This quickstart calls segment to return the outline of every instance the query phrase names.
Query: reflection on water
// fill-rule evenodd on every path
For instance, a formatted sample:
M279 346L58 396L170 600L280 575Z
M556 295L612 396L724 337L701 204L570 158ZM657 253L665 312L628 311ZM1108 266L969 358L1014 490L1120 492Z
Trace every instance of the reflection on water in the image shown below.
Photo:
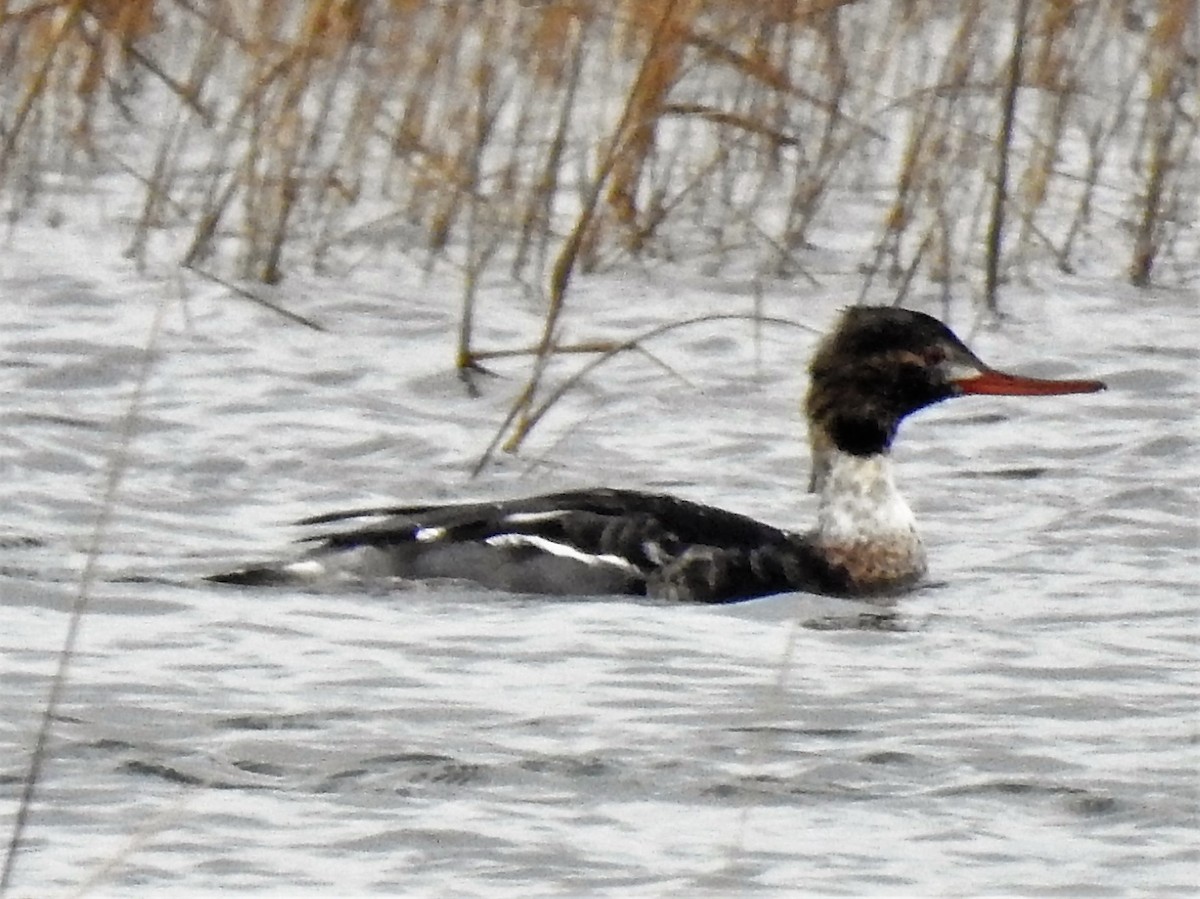
M815 630L837 630L848 629L886 631L903 631L911 629L911 625L895 613L858 613L853 615L841 616L830 616L805 620L803 626Z
M618 358L546 422L544 441L470 485L462 476L502 416L518 379L485 381L482 399L466 398L433 334L453 334L455 311L409 292L394 302L420 305L418 334L399 315L340 314L337 297L308 312L343 328L331 337L280 326L255 309L193 297L187 322L170 319L80 647L18 877L18 895L60 893L111 863L101 894L227 889L456 895L747 892L933 893L1181 894L1195 884L1196 618L1195 311L1185 297L1156 296L1153 313L1132 314L1088 284L1056 310L1013 296L1014 320L975 341L982 357L1013 369L1044 359L1059 373L1107 377L1108 394L1033 402L992 398L939 407L906 423L898 451L903 481L923 521L935 580L889 607L788 595L717 609L611 599L567 602L487 594L467 588L319 592L221 589L198 578L233 563L288 553L286 521L342 505L508 493L586 484L659 485L797 528L813 514L795 401L803 389L795 332L747 336L683 330L657 350L691 382L662 379L639 357ZM0 545L4 606L0 794L11 815L95 513L93 503L152 301L109 285L27 280L4 333L6 522ZM626 333L651 313L620 301L620 285L590 309L596 333ZM819 325L834 315L838 298L805 309ZM654 314L668 316L695 298L664 296Z

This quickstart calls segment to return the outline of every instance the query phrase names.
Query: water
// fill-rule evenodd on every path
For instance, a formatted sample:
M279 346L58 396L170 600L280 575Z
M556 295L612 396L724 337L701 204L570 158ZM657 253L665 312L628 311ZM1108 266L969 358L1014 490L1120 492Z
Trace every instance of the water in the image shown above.
M333 334L312 334L200 285L168 306L141 417L12 895L154 895L216 891L467 896L817 894L1156 896L1189 895L1200 880L1197 840L1197 314L1193 296L1072 280L1010 290L1011 319L1000 329L975 330L965 303L953 323L986 361L1036 375L1106 377L1107 394L1039 400L975 399L948 403L908 421L896 455L931 551L931 581L890 609L794 595L717 608L664 606L616 599L558 602L457 589L319 592L218 588L197 578L224 565L289 554L287 520L334 507L457 495L500 495L591 483L667 489L801 528L812 515L797 405L811 335L722 324L683 330L648 346L677 376L632 353L612 361L552 413L523 455L465 479L521 381L522 362L500 363L473 401L448 371L456 308L409 271L344 284L289 282L288 304L329 324ZM132 277L53 234L15 239L0 286L10 310L3 336L5 529L0 534L0 589L3 595L0 808L10 822L90 537L103 478L158 300L179 286ZM639 280L581 282L572 337L625 336L662 319L752 305L731 286ZM493 292L484 306L483 339L497 347L536 323L536 310ZM826 324L846 294L831 289L796 305L783 285L766 297L768 311Z

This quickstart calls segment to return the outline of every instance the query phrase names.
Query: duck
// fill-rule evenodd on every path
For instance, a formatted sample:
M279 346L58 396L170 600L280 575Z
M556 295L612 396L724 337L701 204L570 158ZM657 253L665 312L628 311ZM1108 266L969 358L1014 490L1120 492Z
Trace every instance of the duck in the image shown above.
M208 580L242 587L310 583L330 576L422 582L457 581L505 592L554 596L634 596L679 603L730 603L783 593L799 592L868 600L894 596L914 588L927 573L927 555L912 511L897 487L891 450L902 422L913 413L950 399L967 396L1049 396L1104 391L1103 381L1042 379L1006 373L985 365L941 320L919 311L889 306L854 306L846 308L812 355L804 407L812 459L810 490L818 495L815 525L805 531L791 531L737 512L660 493L610 488L580 489L497 501L401 505L333 512L304 519L296 524L323 530L302 540L313 544L300 558L278 564L252 566L212 576Z

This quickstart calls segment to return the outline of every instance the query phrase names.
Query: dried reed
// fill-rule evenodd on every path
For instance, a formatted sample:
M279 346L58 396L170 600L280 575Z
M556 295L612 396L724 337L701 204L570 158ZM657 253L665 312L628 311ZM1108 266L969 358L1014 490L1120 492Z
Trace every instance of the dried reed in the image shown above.
M865 292L882 273L902 296L919 277L950 290L984 280L990 304L1002 279L1045 261L1064 269L1126 256L1125 275L1137 284L1183 272L1197 248L1200 27L1193 0L1147 2L1032 0L1018 22L1002 0L869 4L835 0L482 0L317 0L190 3L185 0L49 0L0 6L0 193L14 222L59 186L110 173L132 199L130 253L141 263L151 251L215 275L275 283L296 267L336 268L356 244L382 246L461 273L463 288L455 364L469 385L479 359L504 347L476 347L475 323L482 279L497 270L543 301L545 316L506 445L515 448L526 435L548 357L557 351L572 275L634 259L700 259L708 270L730 261L767 277L804 273L810 258L833 245L847 266L866 270ZM874 233L845 225L847 209L876 224Z

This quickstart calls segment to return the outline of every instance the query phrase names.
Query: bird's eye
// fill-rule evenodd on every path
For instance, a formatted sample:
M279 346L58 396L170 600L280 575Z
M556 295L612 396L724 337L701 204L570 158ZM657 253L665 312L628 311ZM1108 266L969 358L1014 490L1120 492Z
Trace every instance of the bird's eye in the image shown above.
M927 349L923 354L926 364L930 366L935 366L946 360L946 353L943 347L936 345Z

